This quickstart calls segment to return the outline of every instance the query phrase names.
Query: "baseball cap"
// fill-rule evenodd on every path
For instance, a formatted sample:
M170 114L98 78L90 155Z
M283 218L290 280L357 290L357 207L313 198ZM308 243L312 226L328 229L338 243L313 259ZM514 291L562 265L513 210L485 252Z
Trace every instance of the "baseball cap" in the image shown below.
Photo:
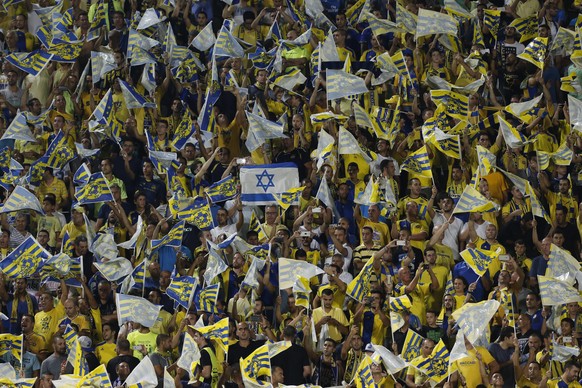
M375 350L372 345L373 344L369 343L365 346L365 352L375 352Z
M92 341L89 337L85 336L80 336L78 339L82 349L85 350L90 350L92 347Z

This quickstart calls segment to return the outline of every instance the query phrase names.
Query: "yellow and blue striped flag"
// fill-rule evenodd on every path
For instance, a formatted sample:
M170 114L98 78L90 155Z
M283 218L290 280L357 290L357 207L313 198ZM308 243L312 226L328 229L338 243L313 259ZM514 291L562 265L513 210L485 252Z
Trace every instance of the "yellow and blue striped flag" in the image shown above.
M95 262L94 265L101 274L108 280L113 282L119 280L119 279L132 273L133 269L130 261L122 257L118 257L107 261Z
M116 294L116 301L118 321L119 325L121 325L126 322L137 322L144 326L149 328L153 326L156 321L162 306L156 306L145 299L140 297L121 294Z
M365 161L369 163L376 159L377 157L376 153L371 152L371 156L363 150L360 146L358 142L352 134L342 126L340 126L338 144L338 152L340 155L347 154L353 154L360 155Z
M12 121L2 136L2 139L7 139L22 140L33 143L37 141L32 132L29 125L39 125L43 122L36 123L28 119L28 114L24 112L19 112L16 116ZM43 118L42 122L46 116L42 115Z
M544 64L545 60L548 50L548 37L537 37L529 43L526 47L523 53L516 56L533 64L537 67L542 70L544 69Z
M538 22L537 13L525 18L518 18L513 20L509 26L515 28L520 35L520 42L522 43L536 37L538 33Z
M217 341L220 346L223 350L228 351L229 337L229 318L225 318L212 325L202 327L198 327L190 326L192 328L202 334L207 338Z
M134 87L123 80L119 77L119 84L121 88L121 91L125 101L127 109L148 108L156 108L156 104L145 97L138 92Z
M75 62L78 58L82 50L84 42L82 41L75 42L71 42L58 44L54 45L49 48L47 53L54 56L50 60L57 62L65 62L70 63Z
M69 161L75 157L74 150L69 146L67 141L67 137L61 129L49 146L46 151L44 155L47 159L47 165L52 168L57 169L62 169Z
M448 14L431 11L424 9L420 9L418 13L418 19L416 29L416 34L415 39L417 40L421 37L436 34L445 34L456 35L458 31L458 23L456 19Z
M501 10L484 9L484 15L483 24L489 29L490 33L496 41L498 35L500 23L501 15Z
M385 19L381 19L377 18L373 13L365 12L369 26L374 36L379 36L384 34L393 33L400 33L405 31L402 27L395 23L389 20Z
M65 231L65 233L62 240L61 249L61 253L63 253L69 256L73 255L74 249L73 241L72 240L68 231Z
M412 303L408 295L403 295L399 297L391 297L390 299L389 306L391 311L395 312L399 312L403 311L408 310L412 307Z
M524 135L520 132L503 118L499 117L499 128L508 147L513 148L517 148L521 147L525 144L529 143Z
M582 302L582 297L576 288L560 280L554 278L538 275L538 281L541 299L544 306L557 306L569 303L577 303Z
M454 370L449 370L449 363L450 355L443 341L439 339L439 341L428 358L424 359L419 359L412 361L412 365L424 372L434 383L439 383L450 373L454 372Z
M170 284L166 290L167 295L187 310L188 310L193 299L194 295L198 282L196 278L189 276L183 276L172 279Z
M218 310L216 306L216 301L218 296L220 284L216 283L200 290L194 297L194 302L197 310L201 312L218 313Z
M172 197L169 201L170 210L173 216L174 216L181 220L185 220L195 225L202 230L206 230L213 227L213 220L208 201L204 197L186 198L180 198Z
M298 22L302 25L304 25L306 21L304 13L299 11L295 6L295 2L290 0L286 0L288 10L290 11L292 19L296 22Z
M90 178L91 174L90 170L87 164L83 163L77 170L74 175L73 178L73 183L76 185L83 185L87 184Z
M75 340L76 341L78 337L77 333L73 327L69 324L66 324L65 330L64 330L63 334L63 338L65 339L67 350L69 351L74 348L75 344ZM67 321L68 318L61 320L60 324L64 324L64 322L69 322L70 324L70 320Z
M363 12L370 7L369 0L359 0L345 11L345 15L350 26L355 27L361 18L362 12Z
M277 46L282 39L282 37L281 31L279 25L279 24L276 19L272 24L266 36L267 39L272 39L274 42Z
M163 246L171 246L176 248L180 248L182 244L183 234L184 233L185 221L182 220L175 224L167 234L162 237L162 239L152 240L152 251Z
M46 66L51 59L53 54L43 51L37 50L29 53L14 53L6 56L6 60L13 65L23 71L36 77Z
M360 362L354 376L356 388L377 388L378 386L375 382L372 373L371 369L372 359L366 354Z
M213 52L214 56L218 58L223 57L231 57L240 58L244 57L244 49L234 37L228 29L223 25L217 37L214 47Z
M11 353L17 360L22 360L23 335L4 334L0 334L0 357L7 353Z
M439 151L451 158L457 159L461 159L461 150L460 135L455 135L447 134L442 131L438 128L435 128L433 137L431 137L435 140L429 143L433 144Z
M177 150L182 150L186 144L195 132L195 127L192 118L188 112L182 118L179 125L175 128L173 137L171 145Z
M273 194L274 198L277 202L283 209L283 210L287 210L290 206L297 204L302 193L305 188L305 186L298 187L294 188L282 193Z
M469 98L466 96L461 94L446 90L431 90L431 98L437 105L441 104L446 106L446 114L454 118L461 120L467 120L469 112Z
M409 11L402 5L397 1L396 16L396 20L397 24L401 25L408 33L415 34L417 26L417 16Z
M268 387L272 385L267 381L259 380L260 377L271 377L271 366L268 345L266 344L258 348L245 358L240 357L240 369L243 381L245 386L260 387Z
M357 276L347 285L345 293L353 299L363 303L365 297L367 297L371 289L371 285L370 281L372 272L371 267L374 260L368 260L368 261Z
M59 253L54 255L46 261L42 269L43 274L48 275L52 275L58 277L67 275L71 270L71 259L67 254Z
M85 376L89 372L88 367L86 361L83 356L82 346L76 337L68 352L67 362L73 366L73 374L77 376Z
M482 277L486 272L493 259L493 256L489 255L481 250L479 249L467 248L459 254L465 261L473 270L477 274Z
M111 388L112 386L108 373L104 364L100 364L99 366L92 371L84 375L83 377L77 384L78 387L84 387L88 386L106 388Z
M351 96L368 93L369 91L363 78L356 75L350 74L342 70L328 69L327 72L327 101L335 100Z
M453 211L454 214L462 213L481 212L491 212L499 210L499 206L486 198L480 193L471 185L467 185L464 190L455 207Z
M43 215L44 211L42 210L42 206L36 196L22 186L18 185L12 192L4 204L0 209L0 213L7 213L20 211L27 210L31 210Z
M432 173L429 156L425 144L417 150L409 154L402 164L400 168L411 173L418 174L428 178L432 178Z
M477 145L476 147L478 163L478 171L481 176L485 176L489 174L496 165L496 156L486 148L481 146L482 145Z
M229 176L213 184L204 190L208 196L211 202L214 203L223 202L230 199L234 198L237 194L237 183L232 175Z
M309 309L310 294L311 290L310 285L310 280L302 276L298 276L293 287L293 294L295 297L295 303L297 306L301 306Z
M212 23L209 23L205 28L200 31L192 41L190 45L194 47L202 52L209 50L216 42L216 37L214 34L212 27Z
M298 275L309 279L325 272L317 266L302 260L296 260L284 258L279 258L279 287L281 290L291 288L295 285L295 281Z
M413 330L409 329L406 336L403 347L401 355L404 359L409 362L420 355L420 352L424 338Z
M549 223L551 224L551 220L548 214L545 209L539 201L534 191L529 183L526 184L527 189L526 190L526 194L530 196L530 200L532 213L535 216L543 218Z
M482 47L486 47L485 45L484 38L482 33L478 22L474 22L473 25L473 38L472 45L481 45Z
M25 278L29 278L36 274L38 274L44 264L45 261L49 259L50 255L32 236L29 236L16 248L0 262L0 268L5 275L10 279Z
M438 41L448 49L456 53L462 53L463 51L463 47L462 43L460 39L457 35L443 34L439 36Z
M91 175L88 182L83 186L77 189L75 195L80 205L114 201L114 199L106 179L102 172L99 172Z

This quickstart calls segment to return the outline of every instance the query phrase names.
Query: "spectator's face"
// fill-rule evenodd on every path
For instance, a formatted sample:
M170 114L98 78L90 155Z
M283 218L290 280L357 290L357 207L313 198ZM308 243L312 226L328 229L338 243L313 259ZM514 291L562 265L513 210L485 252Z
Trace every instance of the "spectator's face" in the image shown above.
M481 147L489 148L491 144L490 141L489 137L486 135L481 135L479 138L479 145L483 146Z
M23 332L27 333L33 330L34 324L32 320L29 316L23 316L21 320L21 325Z
M167 271L162 271L160 275L160 287L164 288L168 287L171 281L171 273L170 273Z
M528 339L528 344L530 351L535 350L539 350L541 347L542 343L540 338L536 336L530 336Z
M537 363L531 362L528 366L528 376L531 380L536 381L540 378L541 378L541 372L540 365ZM532 345L529 345L530 349L532 349Z
M565 241L564 236L562 233L554 233L554 234L552 238L552 243L557 246L560 247L562 247Z
M419 180L415 179L413 179L410 183L410 188L411 194L415 195L419 195L421 191L421 185Z
M67 316L70 318L75 317L78 313L78 308L71 299L64 302L64 308Z
M559 190L561 194L567 194L570 188L570 185L568 181L569 180L563 179L559 181Z
M432 312L427 312L426 315L426 320L428 325L433 326L436 324L436 318L437 320L436 314L435 314Z
M113 338L113 333L109 325L104 325L102 328L102 332L103 340L106 341L107 341Z
M562 322L560 326L561 328L562 336L568 336L572 334L572 326L567 322Z
M375 205L371 205L368 210L369 216L372 221L376 221L379 219L380 213L379 208Z
M55 352L60 355L64 355L66 352L66 344L64 339L60 338L58 338L53 342Z
M114 27L118 29L122 28L124 24L124 21L121 15L119 14L114 14L112 19L113 21Z
M241 340L248 340L250 337L250 331L247 324L245 323L240 323L237 328L237 335L240 341Z
M106 283L102 284L99 284L98 288L98 292L99 298L104 300L108 298L111 291L111 286L108 284L104 284Z
M52 383L53 377L53 376L48 374L44 374L40 380L39 388L49 388L53 387L53 381Z
M418 206L416 202L411 201L406 203L406 213L408 217L415 218L418 216Z
M347 22L346 15L337 15L336 18L336 24L337 28L344 28L347 24Z
M122 362L117 366L116 371L120 379L124 381L130 373L130 368L127 362Z
M153 176L153 165L149 163L144 163L143 166L143 172L144 176L149 177Z
M424 340L422 346L421 351L422 355L426 357L429 356L432 352L435 346L434 342L431 340Z
M148 294L148 300L152 303L156 305L160 305L161 301L161 298L157 292L156 292L153 291Z
M334 352L335 348L335 347L333 343L329 341L325 341L324 344L323 349L323 353L325 356L329 356Z
M566 370L565 369L564 375L565 379L564 379L568 384L577 380L580 370L581 369L576 366L572 366L572 367Z
M441 209L445 212L447 212L451 211L454 205L454 204L453 200L449 198L445 198L440 201L440 205Z
M362 338L361 336L356 334L356 335L352 337L352 340L351 344L353 349L355 350L359 350L362 348L363 344Z
M430 264L434 264L436 261L437 256L435 251L430 251L426 252L426 261Z
M54 304L53 303L53 297L48 294L42 294L39 298L39 309L44 311L48 311L52 309Z
M227 224L228 216L227 212L224 210L219 210L217 214L218 220L218 224L221 226L223 226Z
M206 26L207 22L208 24L208 19L206 14L202 13L199 13L196 18L198 26Z
M76 246L76 250L79 255L85 255L88 251L88 243L85 241L80 241Z
M238 269L243 267L245 262L245 261L243 257L240 253L238 253L234 255L233 260L233 268Z
M26 28L26 20L24 16L22 15L17 15L15 18L15 25L16 29L23 30Z
M531 295L527 295L526 298L526 307L529 309L538 309L539 307L539 302L535 296Z
M494 373L492 377L491 378L491 385L494 387L503 387L504 382L503 379L502 375L499 373Z
M487 239L495 239L496 237L497 232L497 228L493 225L491 224L487 226L485 234Z
M332 306L333 299L333 295L327 295L323 294L321 300L322 298L322 303L324 308L326 309L330 309Z
M399 274L400 280L404 283L402 284L408 285L410 282L412 278L410 269L408 267L404 267L399 270Z
M460 279L455 279L453 282L453 287L456 292L460 293L464 293L465 289L465 285L463 281Z
M443 304L446 310L447 309L452 309L454 304L454 300L453 296L449 295L448 295L444 297Z
M2 233L0 236L0 246L4 248L7 248L9 245L10 236L6 232L2 232Z
M37 116L40 115L42 108L40 101L35 99L31 102L30 109L31 113Z
M363 229L361 233L362 234L362 238L364 242L369 243L371 242L373 237L373 234L369 229L365 228L367 229Z

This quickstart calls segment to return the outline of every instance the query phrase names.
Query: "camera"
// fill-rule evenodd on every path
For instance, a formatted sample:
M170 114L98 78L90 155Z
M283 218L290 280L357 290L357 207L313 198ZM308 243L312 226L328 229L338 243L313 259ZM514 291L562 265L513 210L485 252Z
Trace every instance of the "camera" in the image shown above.
M429 268L429 264L423 264L422 267L424 270L428 270Z

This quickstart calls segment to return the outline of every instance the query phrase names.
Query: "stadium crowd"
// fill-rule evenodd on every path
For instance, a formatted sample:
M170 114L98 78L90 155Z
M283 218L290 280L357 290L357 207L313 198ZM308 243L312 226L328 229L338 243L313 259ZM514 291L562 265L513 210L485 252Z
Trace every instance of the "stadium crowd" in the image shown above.
M582 144L582 5L579 0L434 1L430 0L98 0L92 1L4 0L0 26L0 167L1 171L0 300L2 305L0 383L7 386L194 387L316 386L325 387L580 387L581 306Z

